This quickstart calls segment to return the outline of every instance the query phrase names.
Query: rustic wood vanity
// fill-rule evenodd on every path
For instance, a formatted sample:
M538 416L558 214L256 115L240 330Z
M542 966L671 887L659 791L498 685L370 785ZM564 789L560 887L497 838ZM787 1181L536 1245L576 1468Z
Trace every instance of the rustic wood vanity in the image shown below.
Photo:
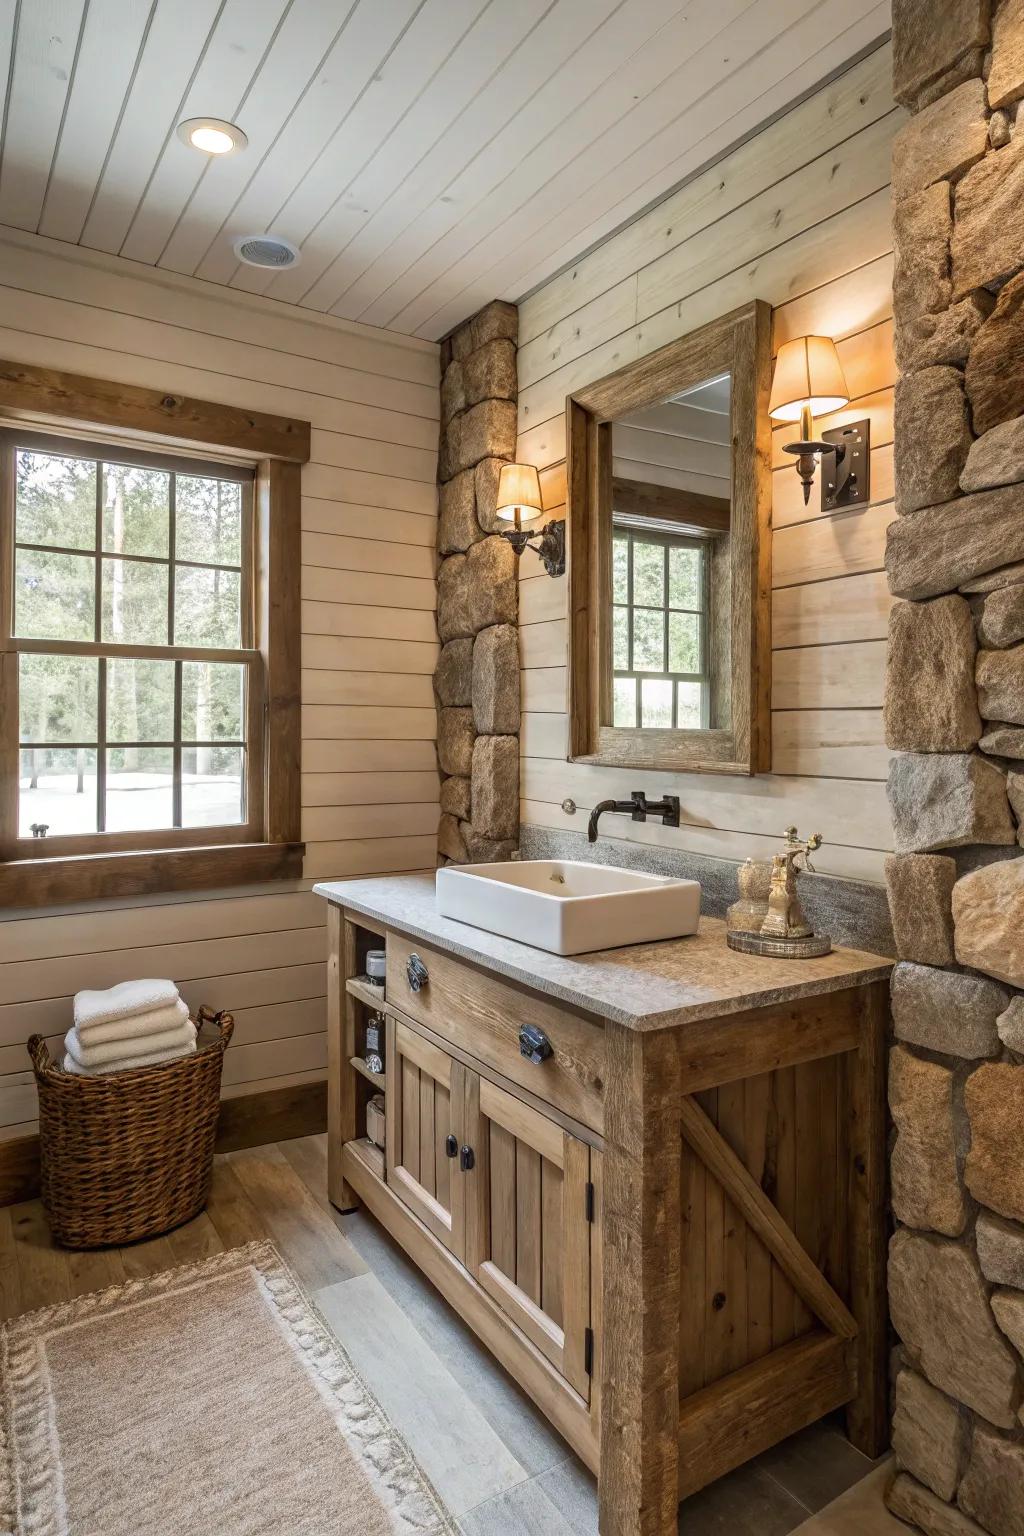
M809 961L780 961L730 952L721 922L705 917L693 937L564 959L437 916L431 878L408 876L319 885L329 904L329 1198L341 1210L365 1203L598 1476L603 1536L668 1536L676 1531L678 1501L806 1424L845 1405L849 1438L871 1457L886 1446L885 1186L886 1172L884 1072L890 962L849 948ZM385 1074L371 1074L363 1059L369 1011L386 1013ZM386 1097L386 1151L366 1136L366 1103L380 1090ZM362 980L367 950L386 948L386 987Z

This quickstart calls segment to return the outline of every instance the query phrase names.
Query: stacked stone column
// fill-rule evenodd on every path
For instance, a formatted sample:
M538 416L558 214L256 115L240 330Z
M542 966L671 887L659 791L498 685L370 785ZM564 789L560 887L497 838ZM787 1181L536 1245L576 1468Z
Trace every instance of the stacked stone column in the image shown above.
M517 561L509 543L496 535L495 502L501 464L514 459L517 433L517 360L518 313L515 306L495 300L454 333L442 346L441 427L439 464L438 587L437 624L442 647L434 678L438 715L438 757L442 778L438 850L440 862L483 862L508 858L518 845L520 698Z
M894 1127L891 1170L895 1227L889 1265L891 1314L897 1334L894 1436L899 1471L887 1494L890 1509L932 1536L1024 1536L1024 861L1018 857L1024 837L1024 112L1024 0L893 0L894 93L912 115L895 139L893 165L897 383L895 431L896 517L890 528L886 562L892 594L885 721L893 758L889 783L896 853L887 863L887 883L899 958L891 984L895 1032L888 1083Z

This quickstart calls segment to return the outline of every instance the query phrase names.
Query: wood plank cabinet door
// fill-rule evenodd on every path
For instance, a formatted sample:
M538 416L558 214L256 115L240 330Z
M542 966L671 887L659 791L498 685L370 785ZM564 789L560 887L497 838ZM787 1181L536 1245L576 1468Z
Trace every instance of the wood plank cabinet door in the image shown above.
M465 1141L463 1120L466 1092L467 1069L391 1014L387 1015L386 1174L387 1183L431 1232L461 1261L465 1255L465 1178L460 1172L460 1153Z
M465 1134L473 1153L473 1166L466 1179L466 1265L479 1284L586 1402L590 1396L591 1234L590 1148L545 1116L487 1080L470 1073L467 1082Z

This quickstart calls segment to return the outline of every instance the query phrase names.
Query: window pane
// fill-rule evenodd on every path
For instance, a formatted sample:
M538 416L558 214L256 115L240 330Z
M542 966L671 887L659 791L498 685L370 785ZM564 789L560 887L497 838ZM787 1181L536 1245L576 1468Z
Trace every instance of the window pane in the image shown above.
M133 747L116 747L107 752L106 830L110 832L167 828L173 824L173 754L171 748Z
M638 610L633 611L633 669L640 671L663 671L665 667L664 642L664 610Z
M698 614L669 612L669 670L675 672L692 673L700 671L700 620Z
M703 725L702 697L703 686L696 682L682 682L677 684L678 718L678 727L682 729L701 729Z
M246 668L240 665L200 662L184 662L183 666L182 689L182 740L187 741L244 741L244 693Z
M182 567L178 566L175 577L175 643L180 645L238 648L241 642L241 597L240 578L238 572Z
M46 825L50 836L96 833L96 749L28 750L20 753L19 802L19 836L30 838L32 823Z
M613 541L613 601L617 603L625 603L629 602L628 583L628 539L624 536L614 536Z
M212 564L241 565L242 486L236 482L194 476L178 475L176 479L176 555L178 559Z
M624 607L615 607L613 611L613 668L621 670L629 669L629 610Z
M701 577L702 553L699 549L673 547L669 555L669 604L673 607L697 609L702 607Z
M68 640L94 640L95 581L95 559L85 556L57 554L34 550L18 549L16 553L15 589L15 633L22 637Z
M107 662L107 740L113 742L169 742L174 740L174 662L116 658Z
M98 664L94 658L59 655L26 654L19 657L19 689L20 739L23 743L40 742L95 742L97 738L97 688Z
M78 549L94 549L96 536L96 464L83 459L18 449L16 470L17 540L26 543L48 544Z
M244 820L243 749L236 747L197 747L182 749L182 809L184 826L193 827L240 824Z
M672 710L673 684L668 680L645 678L641 680L641 728L672 728Z
M633 543L633 602L640 605L663 606L665 601L664 580L665 550L663 545L644 542L634 536Z
M170 476L167 472L128 465L103 464L103 548L110 552L165 557L169 554L169 498Z
M613 698L613 726L632 728L636 728L636 682L633 678L614 679Z
M129 644L168 644L168 566L160 564L107 558L103 560L102 589L102 637L105 641Z

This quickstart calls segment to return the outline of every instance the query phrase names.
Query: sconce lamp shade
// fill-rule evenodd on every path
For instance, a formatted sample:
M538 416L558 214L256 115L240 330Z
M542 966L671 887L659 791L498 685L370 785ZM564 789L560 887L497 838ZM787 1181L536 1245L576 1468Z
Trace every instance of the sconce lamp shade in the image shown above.
M776 360L769 403L769 414L775 421L800 422L803 409L809 407L812 414L819 415L839 408L849 402L849 392L834 341L829 337L811 335L785 342L779 350Z
M528 464L511 463L503 465L500 472L495 513L497 518L512 522L518 527L520 522L533 520L541 516L543 511L538 471L536 467Z

